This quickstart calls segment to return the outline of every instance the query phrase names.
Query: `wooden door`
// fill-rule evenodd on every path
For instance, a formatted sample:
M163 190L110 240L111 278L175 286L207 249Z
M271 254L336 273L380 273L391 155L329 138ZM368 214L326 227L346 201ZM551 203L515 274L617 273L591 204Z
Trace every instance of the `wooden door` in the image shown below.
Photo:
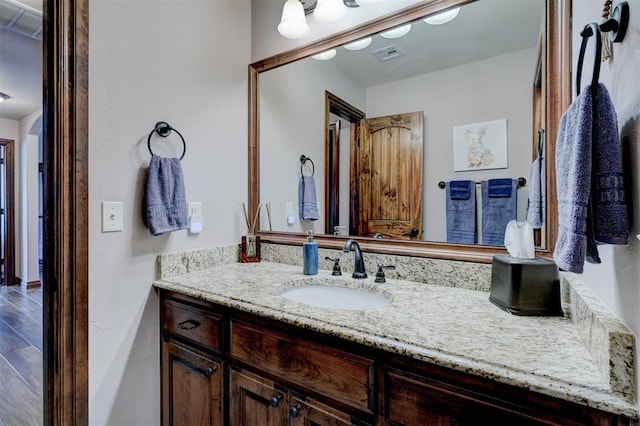
M230 415L229 423L233 426L282 426L288 424L288 395L286 391L276 389L275 383L245 371L232 369L230 373Z
M162 372L162 425L223 425L223 372L221 363L212 358L169 340L162 343Z
M315 400L298 395L292 394L289 410L290 421L288 426L347 426L354 425L363 426L371 424L358 420L349 414L330 407Z
M355 173L351 181L351 196L355 214L351 217L356 223L357 234L361 236L373 236L380 233L384 238L411 239L421 239L422 233L423 153L423 112L408 113L365 119L361 121L360 139L354 157L356 161Z

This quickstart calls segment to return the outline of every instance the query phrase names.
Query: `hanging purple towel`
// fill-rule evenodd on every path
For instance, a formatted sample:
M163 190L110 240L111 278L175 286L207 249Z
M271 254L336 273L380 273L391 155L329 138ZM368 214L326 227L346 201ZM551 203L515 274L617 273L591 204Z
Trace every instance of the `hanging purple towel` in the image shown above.
M188 222L187 205L183 174L180 160L176 158L164 158L153 154L149 165L146 188L146 215L147 225L152 235L156 236L164 233L187 228Z
M590 85L586 87L570 106L561 119L556 146L556 170L558 201L558 235L553 257L559 267L569 272L582 273L585 259L591 263L601 263L596 243L624 244L628 243L628 220L616 115L605 85L598 84L594 95Z

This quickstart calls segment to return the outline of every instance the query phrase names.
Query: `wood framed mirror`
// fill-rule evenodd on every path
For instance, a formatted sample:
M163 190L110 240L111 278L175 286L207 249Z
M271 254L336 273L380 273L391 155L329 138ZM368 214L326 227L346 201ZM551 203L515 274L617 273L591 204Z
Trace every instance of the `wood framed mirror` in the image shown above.
M546 164L546 223L542 231L542 245L536 248L536 255L550 257L556 238L556 220L555 155L554 144L560 118L571 100L570 77L570 0L544 0L545 6L542 34L542 53L540 60L543 65L541 74L542 100L539 106L532 106L544 124L547 137L544 149ZM260 127L268 124L265 116L261 116L259 90L261 79L269 75L264 73L284 66L324 51L408 22L423 18L450 8L484 1L454 0L435 0L421 2L377 19L317 41L254 63L249 66L249 209L254 212L260 203L261 144ZM362 248L370 252L481 262L490 263L494 254L506 252L503 247L482 245L454 244L442 242L409 240L385 239L357 236ZM260 231L262 242L267 243L300 245L304 240L305 232L267 231L262 227ZM326 234L315 237L321 247L341 248L348 236ZM263 156L262 161L267 165L270 159ZM325 163L319 157L316 165ZM316 178L321 181L326 177L322 175ZM319 194L319 199L323 199L323 194ZM321 232L327 230L323 225ZM428 211L430 205L423 208Z

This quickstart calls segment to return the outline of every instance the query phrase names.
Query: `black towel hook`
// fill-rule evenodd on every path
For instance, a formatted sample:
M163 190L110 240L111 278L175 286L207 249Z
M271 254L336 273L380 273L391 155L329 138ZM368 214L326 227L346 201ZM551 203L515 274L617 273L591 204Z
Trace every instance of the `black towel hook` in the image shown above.
M303 154L300 156L301 167L300 165L301 176L304 176L303 169L304 163L305 165L308 160L311 163L312 167L312 172L310 176L314 176L315 172L315 166L312 159L309 157Z
M153 156L154 154L151 148L151 136L155 133L162 137L168 137L172 131L178 134L182 141L183 147L183 152L179 159L182 160L186 153L186 143L184 138L181 134L177 129L173 128L167 123L163 121L158 121L153 130L149 134L147 142L149 152Z
M594 51L594 64L591 85L592 91L596 89L599 79L600 67L601 59L602 41L600 27L595 21L583 27L585 28L581 31L582 41L579 54L576 82L576 95L580 94L582 70L586 48L589 39L593 36L595 40Z

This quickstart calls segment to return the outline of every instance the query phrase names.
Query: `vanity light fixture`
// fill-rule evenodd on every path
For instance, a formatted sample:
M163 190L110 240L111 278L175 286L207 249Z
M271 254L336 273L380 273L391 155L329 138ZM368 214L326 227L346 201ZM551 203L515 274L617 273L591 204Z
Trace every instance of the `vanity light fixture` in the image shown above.
M318 60L328 60L334 58L336 55L336 49L331 49L324 51L314 55L312 55L312 58Z
M313 15L316 21L320 23L330 23L338 21L344 17L348 8L345 5L342 0L318 0Z
M10 96L4 93L0 92L0 103L4 102L6 100L10 99Z
M366 37L361 39L360 39L350 43L344 44L343 46L345 49L354 51L363 49L369 46L372 42L372 37Z
M411 29L411 24L409 23L410 24L403 25L380 33L381 36L388 39L393 39L401 37L407 34Z
M285 37L295 39L303 37L308 34L310 28L306 22L304 9L302 3L298 0L287 0L284 5L281 20L277 28L280 34Z
M433 25L440 25L449 22L455 18L459 14L460 8L451 9L437 14L426 18L425 17L424 22Z

